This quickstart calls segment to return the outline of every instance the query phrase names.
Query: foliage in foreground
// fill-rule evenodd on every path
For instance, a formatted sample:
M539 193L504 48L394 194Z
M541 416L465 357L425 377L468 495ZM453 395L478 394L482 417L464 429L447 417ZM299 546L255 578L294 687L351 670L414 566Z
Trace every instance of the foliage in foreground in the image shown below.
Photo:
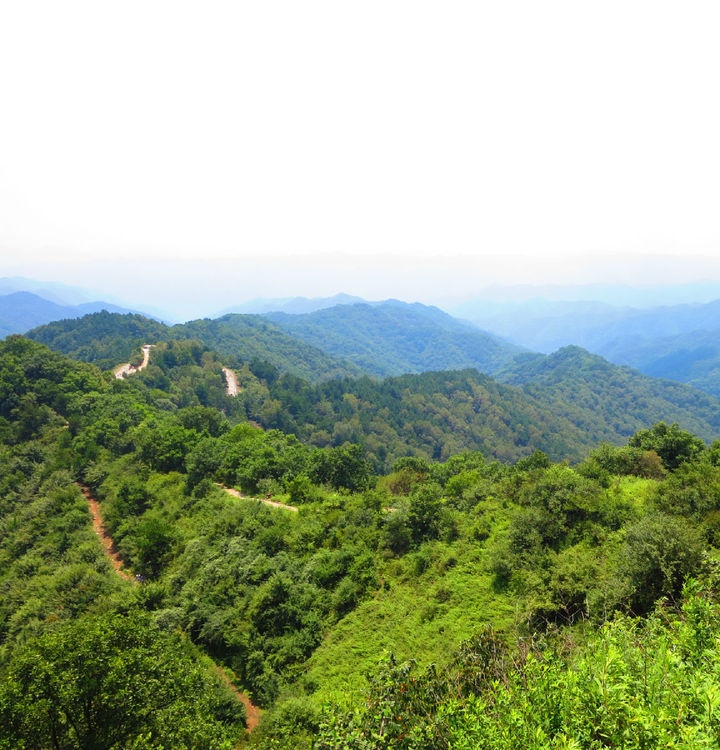
M225 696L205 668L198 663L189 647L175 635L162 633L149 615L138 612L86 616L45 628L41 634L13 651L0 686L0 748L38 750L46 748L84 748L96 750L129 747L145 750L160 748L231 748L234 733L231 727L243 721L241 708L230 695Z
M710 591L695 581L688 581L682 606L678 611L662 603L646 621L620 616L590 634L586 643L575 647L564 635L519 643L513 652L497 635L487 631L473 642L466 644L446 672L431 667L421 672L410 663L399 665L387 659L372 677L371 688L364 706L345 712L331 712L322 718L313 746L317 750L369 750L373 748L423 748L469 750L480 748L495 750L623 747L627 750L664 747L715 748L720 740L720 603Z
M582 682L598 674L601 634L615 627L625 640L609 665L621 664L637 642L648 652L680 654L678 683L688 695L701 684L681 682L688 667L671 629L693 619L678 608L686 577L705 574L720 534L720 446L707 449L676 425L655 424L622 449L603 445L578 466L554 465L539 452L510 465L486 460L478 451L455 454L442 463L405 455L376 486L361 446L311 447L292 435L233 422L238 414L221 414L211 403L225 399L217 377L218 362L190 341L157 352L157 365L121 383L22 338L12 338L0 347L0 695L5 747L44 747L65 732L60 747L96 747L97 717L108 711L116 747L208 746L204 727L214 727L218 747L242 731L237 707L210 682L191 640L234 671L256 700L276 709L251 741L261 746L318 747L572 746L593 747L592 742L631 743L614 727L638 686L628 666L627 692L596 735L562 736L574 711L594 722L592 691ZM422 634L408 642L419 666L390 663L370 677L371 700L364 708L355 683L344 707L319 716L326 684L356 676L358 661L333 659L330 647L376 660L384 646L379 604L401 611L402 627ZM514 635L543 633L567 625L590 632L588 646L564 650L562 638L511 650L489 632L448 663L447 650L479 625L488 622ZM92 485L125 563L149 580L136 588L113 575L91 532L87 508L74 480ZM300 506L297 513L227 496L213 482L237 485L247 492L270 492ZM125 691L143 696L137 674L157 676L147 716L138 708L129 717L113 699ZM212 701L187 708L174 686ZM662 596L668 604L647 622L621 618L651 613ZM498 612L510 601L518 619L498 623ZM699 717L697 705L671 704L668 710ZM694 661L713 660L713 637ZM702 593L712 610L704 619L715 627L715 602ZM132 741L126 727L141 718ZM31 728L43 727L42 739L32 739ZM97 673L95 654L106 659Z

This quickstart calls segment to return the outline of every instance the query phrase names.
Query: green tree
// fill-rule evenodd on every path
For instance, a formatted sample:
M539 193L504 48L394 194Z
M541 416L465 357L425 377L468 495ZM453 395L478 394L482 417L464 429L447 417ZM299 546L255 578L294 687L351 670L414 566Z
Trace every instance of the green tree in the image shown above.
M665 467L672 472L682 464L698 457L706 449L703 441L691 433L681 429L677 423L669 425L661 421L650 428L638 431L628 441L629 446L655 451L661 458Z
M132 539L134 550L133 558L134 566L140 574L150 577L158 577L171 554L175 539L175 535L171 526L165 521L155 516L146 514L138 524Z
M346 489L352 492L360 492L370 487L371 477L371 466L364 456L362 449L359 445L348 443L344 445L328 449L318 450L312 455L310 478L318 484L326 484L337 489Z
M228 693L213 682L193 658L189 649L175 637L161 633L147 614L118 615L108 614L64 623L49 629L13 652L0 686L0 748L104 750L124 747L143 748L231 748L244 722L244 709L240 706L228 716Z
M618 574L624 583L624 602L634 614L647 614L659 598L666 597L675 600L679 599L685 579L699 572L703 558L703 541L702 534L698 527L684 518L669 516L662 513L651 513L627 528L624 544L619 554Z
M441 489L439 485L432 483L427 483L416 488L411 495L408 513L408 523L413 542L419 544L424 541L435 539L439 536L441 513Z

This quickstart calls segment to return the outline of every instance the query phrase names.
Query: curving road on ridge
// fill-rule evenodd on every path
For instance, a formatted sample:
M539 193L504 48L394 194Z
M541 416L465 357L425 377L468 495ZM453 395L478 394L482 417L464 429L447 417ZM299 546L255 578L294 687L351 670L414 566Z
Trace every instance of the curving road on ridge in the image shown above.
M146 368L149 364L150 352L154 345L150 344L142 345L143 359L141 365L135 366L130 363L125 363L120 365L113 370L115 378L121 380ZM239 381L235 372L229 368L223 366L222 371L225 378L227 396L234 397L238 395L240 391Z
M128 376L140 371L144 369L148 366L150 354L150 351L153 345L147 344L142 346L143 358L143 362L137 367L129 363L126 363L119 366L114 370L114 374L117 379L123 379Z

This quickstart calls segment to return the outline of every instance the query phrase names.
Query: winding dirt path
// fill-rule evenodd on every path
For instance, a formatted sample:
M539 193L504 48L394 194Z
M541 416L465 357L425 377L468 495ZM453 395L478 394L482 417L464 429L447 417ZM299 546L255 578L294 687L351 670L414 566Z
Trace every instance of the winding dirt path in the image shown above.
M113 541L106 529L102 520L99 503L93 496L89 487L85 485L79 484L80 488L87 502L92 518L92 524L94 532L98 537L106 556L110 561L117 574L126 580L136 583L133 576L128 573Z
M129 363L126 363L119 366L114 370L114 374L117 379L122 379L144 369L148 366L150 354L150 351L153 345L147 344L142 346L143 357L143 361L140 365L136 367Z
M216 664L215 667L216 674L241 703L245 706L246 712L246 732L250 733L259 725L261 713L261 709L253 703L247 695L238 690L223 668Z
M87 502L92 518L93 528L103 548L105 554L110 561L117 574L124 579L134 584L139 583L125 568L124 564L118 553L113 540L108 533L103 523L99 503L87 485L78 484ZM221 667L216 664L214 670L226 686L245 707L246 711L246 732L250 733L258 726L262 710L252 702L249 696L239 690Z
M223 490L232 496L237 498L259 502L272 507L287 510L293 512L298 512L298 507L286 504L285 504L266 498L249 497L234 488L230 488L220 484L217 485L223 489Z
M231 397L237 396L239 393L239 383L235 372L227 367L223 367L222 370L226 380L227 395Z

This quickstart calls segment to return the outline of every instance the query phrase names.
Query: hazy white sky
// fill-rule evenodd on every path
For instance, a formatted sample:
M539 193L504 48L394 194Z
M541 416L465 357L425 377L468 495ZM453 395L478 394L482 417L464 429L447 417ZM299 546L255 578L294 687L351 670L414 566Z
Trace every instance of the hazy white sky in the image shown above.
M281 2L23 1L0 4L0 275L62 276L69 268L125 282L122 267L137 275L139 259L186 259L175 270L197 268L192 259L226 259L227 279L239 297L274 296L306 277L318 279L317 256L334 255L332 266L354 268L344 284L341 272L322 289L369 294L351 280L371 267L412 272L427 265L407 258L466 259L465 283L539 279L602 275L596 258L658 255L695 257L687 277L720 273L720 4L713 2L613 1L480 2L304 1ZM295 257L294 262L276 264L278 288L268 288L273 274L253 276L255 257Z

